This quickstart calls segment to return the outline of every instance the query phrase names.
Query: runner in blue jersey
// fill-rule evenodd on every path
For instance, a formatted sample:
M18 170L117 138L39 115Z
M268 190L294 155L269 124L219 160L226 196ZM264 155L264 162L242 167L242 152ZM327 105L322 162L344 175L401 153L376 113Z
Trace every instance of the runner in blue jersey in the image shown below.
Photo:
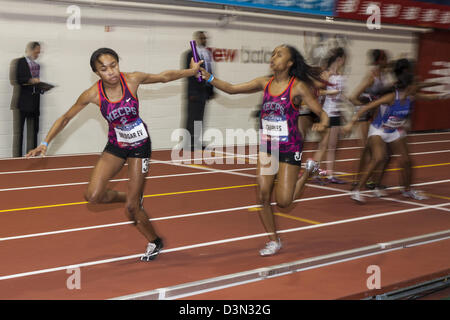
M394 154L398 154L401 168L403 189L402 194L407 197L419 200L427 199L425 196L416 190L411 189L412 171L412 162L408 152L405 125L408 118L412 111L412 105L415 99L446 99L450 96L447 94L427 94L418 92L419 86L414 81L414 76L412 64L408 59L401 59L395 62L394 71L397 80L392 91L384 95L380 98L364 106L353 116L351 121L344 127L344 131L349 133L352 127L359 118L366 112L377 107L381 106L376 115L370 127L368 135L368 144L371 154L371 159L357 186L353 191L351 198L360 203L366 202L360 193L361 188L366 185L367 180L371 175L376 167L384 161L387 143ZM379 190L375 189L375 196Z

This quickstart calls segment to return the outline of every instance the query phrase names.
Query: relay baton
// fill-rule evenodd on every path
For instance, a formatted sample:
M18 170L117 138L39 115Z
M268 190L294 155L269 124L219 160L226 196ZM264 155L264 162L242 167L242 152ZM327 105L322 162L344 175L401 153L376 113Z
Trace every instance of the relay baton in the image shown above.
M195 62L198 62L199 60L198 52L197 51L196 42L195 40L191 40L190 43L193 55L193 58ZM197 79L198 82L201 82L202 80L201 71L198 71L199 75L199 77Z

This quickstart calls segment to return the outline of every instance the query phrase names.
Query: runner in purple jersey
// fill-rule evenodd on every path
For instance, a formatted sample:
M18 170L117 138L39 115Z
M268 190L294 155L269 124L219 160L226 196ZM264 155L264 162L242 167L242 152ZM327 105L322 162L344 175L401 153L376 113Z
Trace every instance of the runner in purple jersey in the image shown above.
M311 89L314 85L314 80L322 82L318 70L306 64L303 57L293 46L282 45L274 49L270 63L270 67L273 73L273 77L260 77L245 83L233 84L218 79L202 68L202 76L215 87L229 94L250 93L264 91L264 98L261 110L260 123L260 147L257 168L258 197L261 205L260 218L270 240L260 252L261 256L273 255L281 249L281 242L278 236L271 204L271 197L273 189L275 190L277 205L284 208L289 207L296 198L300 196L310 172L310 166L306 163L307 168L306 173L299 179L298 175L300 170L303 139L298 126L299 107L303 101L314 113L320 116L321 122L314 125L313 130L323 131L328 123L328 117L319 104ZM278 182L274 187L275 177Z
M41 145L27 153L27 157L42 155L46 154L48 145L60 131L62 131L73 118L90 103L98 105L109 125L108 142L93 171L85 195L86 200L90 203L100 203L125 202L125 214L135 225L148 241L147 250L140 260L145 261L154 260L163 246L162 240L157 235L151 224L143 206L143 193L145 181L148 171L149 160L151 153L151 141L145 124L139 116L139 104L137 96L138 85L172 81L197 74L200 65L203 61L196 63L192 61L190 69L164 71L158 74L151 74L139 72L127 73L121 73L119 69L119 57L114 50L107 48L100 48L92 54L90 64L93 71L100 77L99 81L83 92L73 106L54 123ZM128 171L129 181L127 193L112 190L107 187L110 180L122 169L126 162L128 163Z

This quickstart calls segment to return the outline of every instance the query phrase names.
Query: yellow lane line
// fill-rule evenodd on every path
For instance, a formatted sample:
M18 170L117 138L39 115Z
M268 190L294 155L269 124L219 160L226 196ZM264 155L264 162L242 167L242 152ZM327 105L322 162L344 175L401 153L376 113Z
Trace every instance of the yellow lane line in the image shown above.
M299 221L317 225L318 224L322 224L319 222L307 219L301 218L294 216L282 213L277 212L273 214L275 215L287 218L292 219Z
M311 220L298 217L282 213L278 212L275 212L274 215L275 215L291 219L299 221L304 222L311 224L321 224L321 222ZM253 208L249 208L248 211L261 211L261 207L255 207Z
M151 197L156 197L173 195L184 194L203 192L212 191L224 190L240 188L253 187L258 185L256 184L249 184L245 185L238 185L234 186L222 187L203 189L183 191L156 194L144 195L144 198ZM77 205L86 204L89 202L83 201L85 202L63 203L61 204L47 205L30 207L18 208L0 210L0 213L21 211L39 209L59 207Z
M446 200L450 200L450 197L447 197L439 195L432 194L428 193L423 193L427 196L434 198L442 199Z

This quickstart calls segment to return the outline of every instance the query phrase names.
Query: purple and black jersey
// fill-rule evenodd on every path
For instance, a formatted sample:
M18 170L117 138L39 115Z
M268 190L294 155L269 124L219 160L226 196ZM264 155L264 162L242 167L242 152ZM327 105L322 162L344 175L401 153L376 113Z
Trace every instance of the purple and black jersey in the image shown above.
M139 101L131 92L128 87L125 79L122 73L120 73L120 78L123 94L120 100L113 102L106 97L103 87L102 80L98 80L98 85L100 109L103 116L108 122L109 126L108 139L109 143L120 148L133 149L141 146L147 142L150 138L147 129L146 125L139 116Z
M301 154L304 140L298 128L299 109L295 107L291 100L291 91L295 81L295 77L292 77L286 89L280 95L274 96L270 94L270 86L274 78L272 77L266 86L264 90L263 104L261 109L260 122L261 133L260 138L260 144L269 151L278 149L280 153L284 153Z

